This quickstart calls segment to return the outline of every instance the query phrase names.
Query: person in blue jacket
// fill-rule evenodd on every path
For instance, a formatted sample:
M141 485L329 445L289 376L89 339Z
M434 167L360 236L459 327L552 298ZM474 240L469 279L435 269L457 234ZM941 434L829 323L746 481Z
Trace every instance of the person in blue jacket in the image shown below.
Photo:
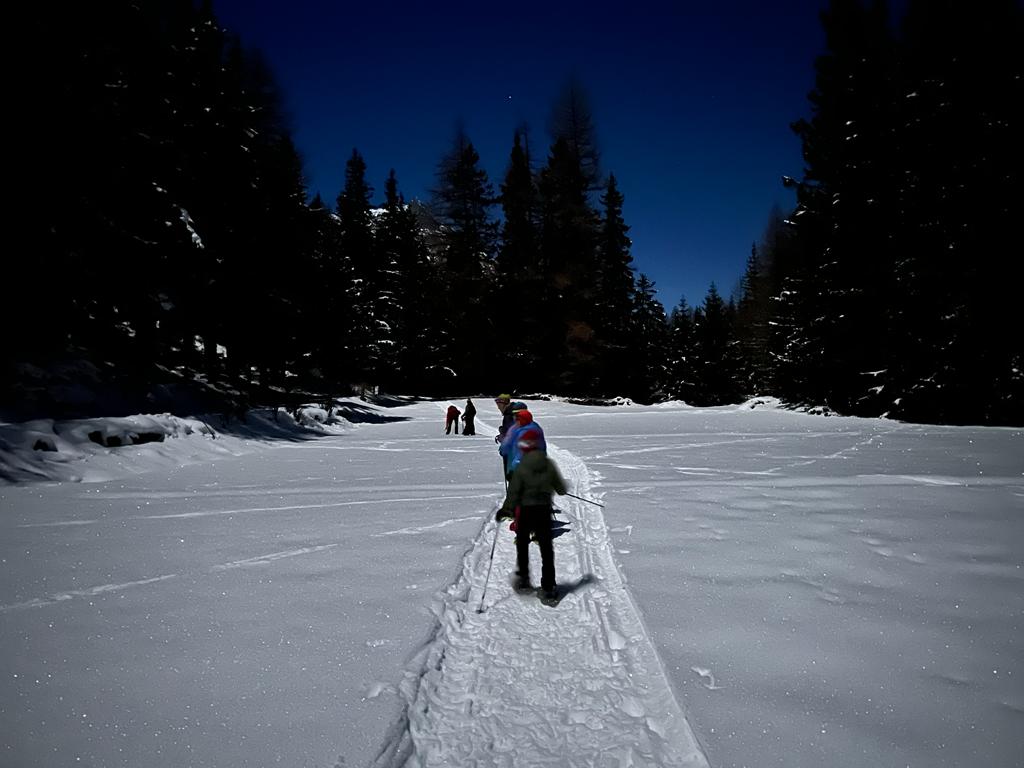
M506 433L499 447L499 452L504 459L507 479L511 476L522 460L522 452L519 446L520 439L528 433L537 444L537 449L546 454L546 442L543 430L538 423L534 420L531 412L525 408L516 412L515 417L515 423Z
M498 429L498 433L493 440L500 446L506 436L509 429L515 425L515 414L522 410L526 410L526 405L518 401L512 401L510 394L501 394L495 399L495 403L502 416L502 422ZM505 474L508 474L507 460L502 452Z

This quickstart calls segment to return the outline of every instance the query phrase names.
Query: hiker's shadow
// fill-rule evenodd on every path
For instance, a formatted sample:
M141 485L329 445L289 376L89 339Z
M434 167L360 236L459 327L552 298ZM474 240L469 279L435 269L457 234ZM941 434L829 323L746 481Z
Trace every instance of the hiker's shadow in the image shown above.
M552 539L556 538L568 532L570 527L569 523L553 518L551 526L552 534Z
M593 574L585 574L578 579L574 581L566 583L560 583L556 585L556 592L559 600L579 590L588 585L599 582L599 579Z

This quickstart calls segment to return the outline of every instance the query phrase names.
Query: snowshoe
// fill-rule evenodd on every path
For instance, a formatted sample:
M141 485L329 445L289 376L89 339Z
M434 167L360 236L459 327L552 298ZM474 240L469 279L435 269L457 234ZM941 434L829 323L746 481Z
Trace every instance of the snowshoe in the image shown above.
M543 590L539 592L541 602L545 605L551 607L557 606L561 599L561 596L556 588Z
M528 577L524 578L517 575L513 581L513 587L514 591L520 594L527 594L531 593L535 590Z

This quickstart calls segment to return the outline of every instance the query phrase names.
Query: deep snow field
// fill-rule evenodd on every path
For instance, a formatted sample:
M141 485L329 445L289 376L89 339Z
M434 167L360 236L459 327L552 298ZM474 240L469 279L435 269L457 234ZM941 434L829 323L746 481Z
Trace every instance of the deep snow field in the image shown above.
M1024 437L1020 429L932 426L791 412L768 400L706 410L682 405L587 407L554 400L528 401L573 494L597 503L561 496L554 552L565 597L554 609L511 590L515 536L492 518L505 490L493 436L500 418L489 399L480 399L476 436L443 435L444 401L381 406L352 399L334 424L259 413L242 425L164 416L0 426L0 753L0 765L177 768L184 766L699 766L765 768L1012 768L1024 754Z

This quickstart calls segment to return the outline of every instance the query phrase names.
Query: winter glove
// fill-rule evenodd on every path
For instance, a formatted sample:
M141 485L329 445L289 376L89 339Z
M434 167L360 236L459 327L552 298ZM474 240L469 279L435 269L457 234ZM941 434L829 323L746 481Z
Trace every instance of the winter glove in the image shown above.
M514 518L513 512L502 508L497 511L496 517L496 521L500 522L504 520L509 520Z
M494 441L496 444L500 444L501 442L501 435L497 435L494 437Z

